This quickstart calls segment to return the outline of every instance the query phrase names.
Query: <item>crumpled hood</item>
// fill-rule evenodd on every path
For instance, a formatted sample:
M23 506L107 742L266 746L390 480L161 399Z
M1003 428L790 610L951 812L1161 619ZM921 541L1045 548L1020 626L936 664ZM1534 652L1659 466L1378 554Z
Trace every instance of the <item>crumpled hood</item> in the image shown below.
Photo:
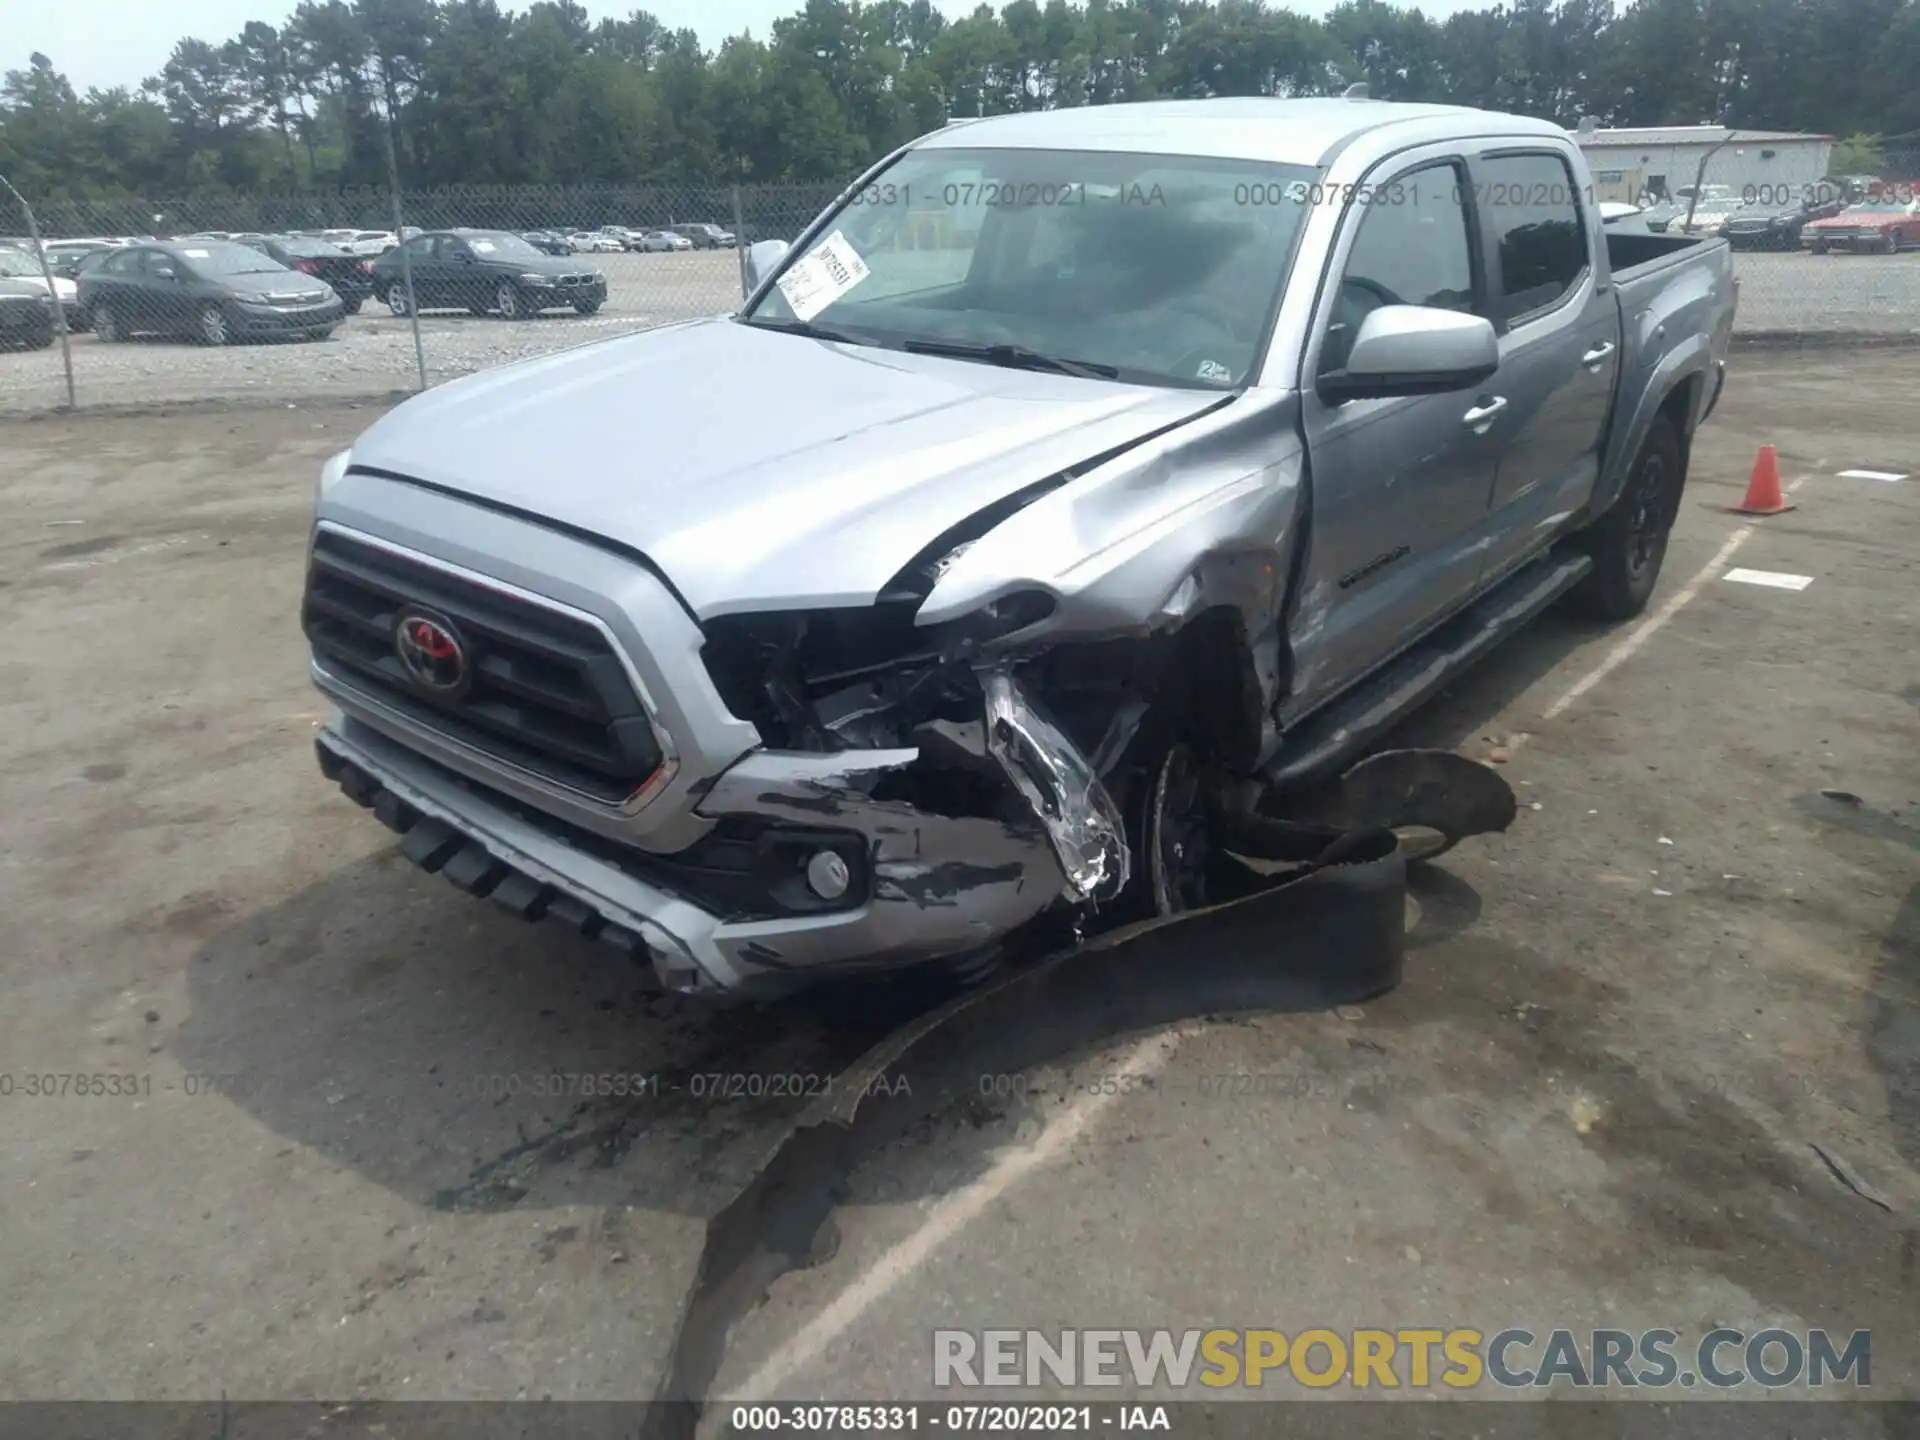
M534 514L641 551L668 577L700 618L739 611L868 603L921 548L993 501L1200 413L1225 398L1217 393L1124 385L816 341L713 318L585 346L449 383L405 403L371 428L352 447L353 468L385 471Z

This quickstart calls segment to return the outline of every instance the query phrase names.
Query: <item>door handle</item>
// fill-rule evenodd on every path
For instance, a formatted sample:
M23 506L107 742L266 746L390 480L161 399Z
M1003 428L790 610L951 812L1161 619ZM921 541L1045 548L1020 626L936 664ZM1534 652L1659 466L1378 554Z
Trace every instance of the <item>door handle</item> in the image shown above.
M1464 413L1462 417L1462 424L1478 433L1486 433L1495 417L1506 408L1508 401L1505 397L1495 396L1482 405L1477 405Z
M1606 341L1595 346L1583 354L1580 361L1588 370L1598 370L1603 361L1614 352L1615 346L1614 342Z

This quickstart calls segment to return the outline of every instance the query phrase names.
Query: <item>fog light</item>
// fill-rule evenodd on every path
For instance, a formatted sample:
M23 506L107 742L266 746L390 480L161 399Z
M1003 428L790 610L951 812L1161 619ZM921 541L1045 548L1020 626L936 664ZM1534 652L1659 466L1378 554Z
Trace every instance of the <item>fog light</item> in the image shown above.
M847 893L851 880L851 873L845 860L838 854L830 850L820 850L811 855L806 867L807 886L820 898L829 901L838 900Z

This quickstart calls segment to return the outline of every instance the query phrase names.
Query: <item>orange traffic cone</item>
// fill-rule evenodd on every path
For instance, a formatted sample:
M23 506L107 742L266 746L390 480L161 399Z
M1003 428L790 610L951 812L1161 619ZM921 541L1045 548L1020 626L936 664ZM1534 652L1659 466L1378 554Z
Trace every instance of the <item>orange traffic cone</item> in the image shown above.
M1784 499L1775 449L1771 444L1760 445L1743 504L1730 508L1733 513L1755 516L1768 516L1794 509Z

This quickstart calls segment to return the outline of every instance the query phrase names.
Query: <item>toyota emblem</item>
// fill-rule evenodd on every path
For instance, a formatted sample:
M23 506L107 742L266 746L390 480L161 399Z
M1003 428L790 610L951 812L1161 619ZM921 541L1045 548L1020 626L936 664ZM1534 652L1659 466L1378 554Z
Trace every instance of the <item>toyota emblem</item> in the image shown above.
M423 691L439 698L456 698L466 690L469 679L469 666L465 647L449 622L418 611L404 611L394 624L394 649L410 680Z

